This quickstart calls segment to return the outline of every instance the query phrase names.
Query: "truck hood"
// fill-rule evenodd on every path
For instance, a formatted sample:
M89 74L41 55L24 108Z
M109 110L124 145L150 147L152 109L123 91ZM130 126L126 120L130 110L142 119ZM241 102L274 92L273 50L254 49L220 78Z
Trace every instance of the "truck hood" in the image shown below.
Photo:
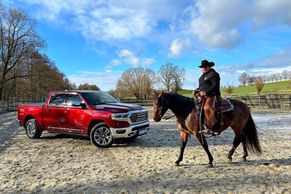
M134 104L122 103L107 103L109 104L104 104L96 105L95 108L96 110L109 111L107 112L117 113L126 112L136 110L143 110L144 108L139 105Z

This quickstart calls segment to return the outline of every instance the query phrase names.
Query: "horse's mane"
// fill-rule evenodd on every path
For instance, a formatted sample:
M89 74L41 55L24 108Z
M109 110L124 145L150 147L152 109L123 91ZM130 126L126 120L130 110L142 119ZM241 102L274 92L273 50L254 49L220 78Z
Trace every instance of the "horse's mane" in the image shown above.
M169 96L170 98L174 98L176 102L178 101L180 103L186 104L190 104L194 103L194 102L193 98L188 97L175 93L164 93L165 96Z
M195 108L195 102L193 99L193 98L188 97L175 93L163 93L163 94L167 100L169 104L169 108L174 112L179 113L181 116L186 117L189 115L193 108Z

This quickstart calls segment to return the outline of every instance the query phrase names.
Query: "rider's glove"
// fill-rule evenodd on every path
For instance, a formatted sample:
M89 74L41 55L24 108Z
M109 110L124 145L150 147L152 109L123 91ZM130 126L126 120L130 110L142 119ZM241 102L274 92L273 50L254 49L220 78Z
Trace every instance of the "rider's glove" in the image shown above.
M200 91L200 95L202 96L206 96L206 92L204 91Z

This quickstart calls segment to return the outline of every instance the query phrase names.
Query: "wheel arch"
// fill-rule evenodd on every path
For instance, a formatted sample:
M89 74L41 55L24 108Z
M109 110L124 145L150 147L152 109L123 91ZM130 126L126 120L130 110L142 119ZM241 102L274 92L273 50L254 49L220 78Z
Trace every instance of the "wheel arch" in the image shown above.
M87 134L89 137L90 135L90 133L92 129L95 125L100 123L104 123L109 127L105 121L101 120L92 120L89 125L88 127Z
M35 117L31 115L27 115L24 120L24 126L26 126L27 121L31 119L35 119Z

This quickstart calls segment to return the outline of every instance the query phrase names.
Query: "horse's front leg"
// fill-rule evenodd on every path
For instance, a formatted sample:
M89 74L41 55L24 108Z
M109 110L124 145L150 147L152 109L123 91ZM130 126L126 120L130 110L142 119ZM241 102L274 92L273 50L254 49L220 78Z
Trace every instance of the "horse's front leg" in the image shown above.
M213 167L213 158L209 150L208 145L206 139L204 135L196 134L196 136L199 141L203 147L206 152L208 156L209 161L208 165L209 167Z
M180 140L181 138L180 152L179 156L176 162L175 162L177 167L178 165L179 167L179 163L183 160L183 156L184 152L189 136L190 135L186 133L181 130L180 131Z

